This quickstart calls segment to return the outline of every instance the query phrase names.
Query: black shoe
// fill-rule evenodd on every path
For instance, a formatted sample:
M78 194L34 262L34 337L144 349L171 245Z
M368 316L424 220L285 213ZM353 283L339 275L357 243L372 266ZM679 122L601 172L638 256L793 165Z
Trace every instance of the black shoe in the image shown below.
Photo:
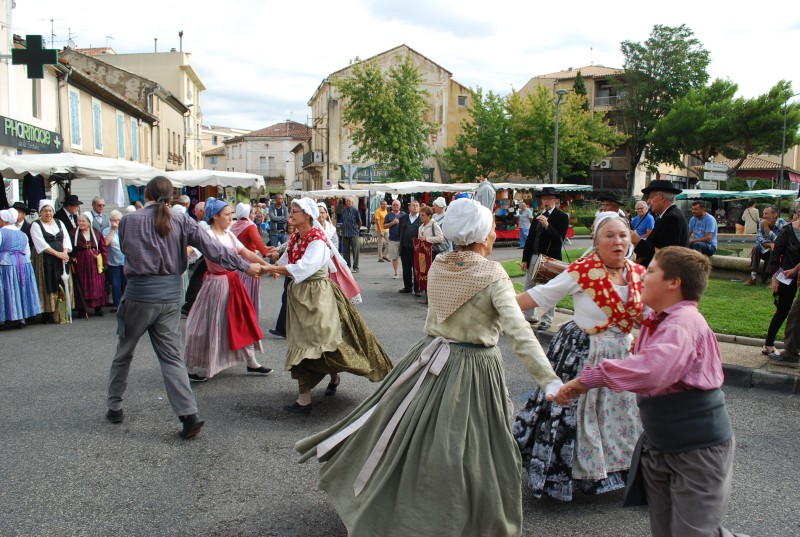
M324 393L325 396L335 396L337 391L338 386L341 381L340 379L340 381L334 384L335 383L330 383L328 384Z
M292 413L299 414L309 415L311 413L312 405L311 403L305 405L301 405L295 401L295 402L290 405L283 406L285 410Z
M792 368L800 368L800 358L796 357L789 356L783 353L772 352L769 356L769 362L776 365Z
M550 324L546 322L540 322L536 330L545 331L549 330L550 326Z
M274 329L269 329L268 332L272 335L277 337L286 338L286 333L284 332L280 332Z
M205 376L199 375L198 374L190 373L188 376L189 380L193 382L204 382L208 380L209 379Z
M110 313L117 313L118 309L117 307L114 307L110 309Z
M106 418L112 423L119 424L117 423L122 423L124 418L122 409L116 410L109 409L106 414Z
M353 273L357 273L359 272L359 268L353 268L351 272Z
M248 366L247 368L247 372L250 373L254 373L267 374L273 371L272 370L272 369L264 366L260 366L256 368L252 368Z
M412 290L410 289L404 288L398 291L400 293L412 293Z
M94 315L97 317L102 317L104 314L101 308L100 307L96 307L94 311Z
M200 418L199 414L195 414L186 416L181 416L180 419L183 424L183 428L179 435L181 438L188 439L198 434L204 423Z

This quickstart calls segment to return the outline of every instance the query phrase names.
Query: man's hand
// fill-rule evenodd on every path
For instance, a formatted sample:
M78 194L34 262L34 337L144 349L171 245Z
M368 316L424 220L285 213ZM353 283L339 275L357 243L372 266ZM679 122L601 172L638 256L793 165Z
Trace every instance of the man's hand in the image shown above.
M634 231L630 233L630 238L631 244L635 245L633 246L635 247L642 239L639 235L639 234Z
M262 273L262 265L258 263L251 263L246 273L246 274L254 278L259 278Z
M580 380L580 376L566 383L560 390L556 398L557 403L563 406L569 404L572 400L576 398L581 394L586 393L588 389Z
M520 265L521 269L526 272L527 272L528 268L528 263L526 262L521 262Z
M547 217L544 215L540 215L535 219L544 227L542 228L546 229L549 227L549 223Z

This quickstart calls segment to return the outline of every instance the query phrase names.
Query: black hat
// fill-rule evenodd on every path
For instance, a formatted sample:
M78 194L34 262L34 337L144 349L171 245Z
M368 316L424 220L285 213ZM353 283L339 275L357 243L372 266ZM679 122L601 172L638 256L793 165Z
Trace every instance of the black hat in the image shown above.
M63 204L65 206L77 205L81 205L81 201L79 200L77 195L74 195L70 194L65 197Z
M560 199L559 193L554 187L550 186L545 186L541 191L536 192L536 197L553 196Z
M19 212L23 212L27 214L31 214L32 212L28 207L27 205L22 202L15 202L11 207Z
M616 193L610 192L612 193L603 194L597 198L599 202L600 201L609 201L618 205L622 205L622 202Z
M675 187L672 182L665 180L654 180L645 188L641 192L646 195L650 193L655 191L660 192L665 192L675 194L679 194L683 191Z

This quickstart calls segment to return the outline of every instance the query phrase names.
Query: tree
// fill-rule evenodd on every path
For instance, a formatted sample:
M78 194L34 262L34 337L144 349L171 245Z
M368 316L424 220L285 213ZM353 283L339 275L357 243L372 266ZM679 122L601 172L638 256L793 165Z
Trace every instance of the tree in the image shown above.
M580 70L578 70L575 80L573 84L573 90L576 95L580 95L586 99L587 95L587 90L584 79ZM589 105L588 100L585 100L582 107L584 111L589 111Z
M505 98L490 91L485 95L479 86L476 90L471 90L471 103L467 110L469 118L462 121L461 131L456 137L456 147L447 147L442 155L442 159L447 169L461 181L472 181L478 176L490 177L505 173L515 160L515 144L510 132L510 127Z
M628 151L630 158L630 168L633 172L645 155L649 136L659 119L668 114L677 98L688 93L692 89L699 89L705 85L709 77L706 70L710 62L709 54L687 26L670 27L661 25L655 25L648 39L643 43L624 41L620 44L624 58L625 77L615 83L619 94L617 105L620 116L620 126L628 138ZM633 185L633 173L631 173L628 188L630 192ZM649 168L654 169L656 164L648 161Z
M684 96L676 100L670 112L660 120L648 137L650 144L647 151L647 161L666 163L678 167L685 167L682 155L690 155L702 162L718 155L737 161L729 170L729 174L733 174L750 154L780 154L783 138L783 112L786 105L786 146L790 147L798 143L798 129L800 125L800 103L787 104L788 99L794 94L790 83L784 80L779 82L765 94L749 99L734 96L739 88L734 82L717 79L708 86L691 90Z
M410 54L397 56L393 65L384 73L376 63L356 61L349 76L334 79L331 84L337 88L344 99L342 118L345 124L354 125L352 140L357 149L353 152L353 159L357 161L371 160L387 166L390 178L397 180L415 180L423 178L422 162L430 155L428 141L436 126L424 119L429 108L426 91L420 89L421 75Z

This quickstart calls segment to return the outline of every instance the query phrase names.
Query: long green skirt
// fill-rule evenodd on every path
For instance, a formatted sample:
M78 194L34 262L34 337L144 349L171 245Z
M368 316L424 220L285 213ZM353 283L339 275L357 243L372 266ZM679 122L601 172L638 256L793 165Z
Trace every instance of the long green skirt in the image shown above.
M341 422L322 432L298 442L296 446L303 462L316 455L318 445L360 418L375 405L374 410L362 427L324 457L327 461L320 469L320 488L326 492L351 536L405 537L409 535L499 537L520 535L522 522L520 454L510 430L510 415L500 351L495 347L478 347L466 344L450 344L450 357L437 375L423 369L390 392L389 387L407 370L413 367L433 338L425 337L417 343L383 381L377 391ZM370 454L398 408L421 375L426 375L401 418L374 470L357 496L354 487Z

